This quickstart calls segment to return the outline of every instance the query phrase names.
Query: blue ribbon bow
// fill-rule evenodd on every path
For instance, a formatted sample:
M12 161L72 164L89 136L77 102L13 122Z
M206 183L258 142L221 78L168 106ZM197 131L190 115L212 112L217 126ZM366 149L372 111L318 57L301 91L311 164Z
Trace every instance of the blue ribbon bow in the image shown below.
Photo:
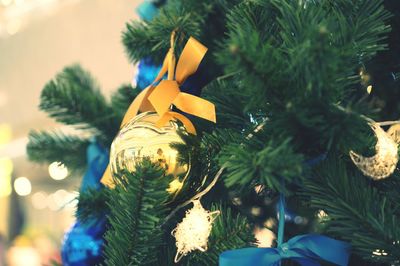
M320 265L318 261L324 261L343 266L347 266L350 252L350 246L348 243L336 240L325 236L314 234L295 236L287 242L282 244L277 248L248 248L226 251L221 254L219 258L219 266L253 266L257 265L264 266L279 266L282 259L290 259L299 263L303 266L318 266Z
M102 186L100 181L108 164L109 158L108 151L99 145L96 141L92 141L89 145L87 149L87 163L88 167L82 179L81 190L86 190L89 188L100 189Z

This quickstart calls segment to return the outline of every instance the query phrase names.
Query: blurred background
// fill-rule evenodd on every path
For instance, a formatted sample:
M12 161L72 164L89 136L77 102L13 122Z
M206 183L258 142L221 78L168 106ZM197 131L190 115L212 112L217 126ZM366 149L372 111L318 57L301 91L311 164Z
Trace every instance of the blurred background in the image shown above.
M29 130L56 129L62 127L63 131L73 130L59 125L38 110L39 98L43 86L65 66L78 62L96 78L107 97L122 83L129 83L133 75L134 68L127 60L121 42L121 32L126 22L137 18L135 10L141 0L0 0L0 265L23 266L50 265L51 260L60 261L59 251L63 234L74 223L75 200L81 177L71 175L66 167L55 162L49 165L39 165L31 163L27 160L25 148Z

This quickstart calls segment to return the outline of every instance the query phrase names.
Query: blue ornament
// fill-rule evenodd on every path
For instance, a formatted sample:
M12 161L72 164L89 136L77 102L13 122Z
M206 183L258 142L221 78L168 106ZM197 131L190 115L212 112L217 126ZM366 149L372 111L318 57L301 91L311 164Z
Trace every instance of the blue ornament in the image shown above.
M158 13L158 9L154 3L150 1L146 1L144 2L138 6L137 11L137 12L142 20L147 21L151 21Z
M103 258L102 254L103 250L104 242L103 236L105 232L106 218L103 218L99 220L95 219L89 222L84 223L77 221L72 227L69 232L65 234L61 252L63 265L66 266L86 266L97 265L103 262Z
M138 71L137 75L135 75L134 79L134 83L136 83L136 88L142 90L149 86L154 80L160 71L162 66L157 64L154 64L153 60L149 57L148 57L141 60L140 61L138 67Z
M92 220L84 222L77 220L70 230L64 236L63 244L61 249L62 261L64 266L86 266L97 265L103 262L103 258L102 254L103 250L104 242L103 236L106 230L107 218L103 215L102 217L94 218ZM80 190L84 191L90 188L98 190L103 188L100 182L100 180L108 164L108 151L100 146L97 142L93 141L87 148L87 158L88 166L84 176L83 177Z

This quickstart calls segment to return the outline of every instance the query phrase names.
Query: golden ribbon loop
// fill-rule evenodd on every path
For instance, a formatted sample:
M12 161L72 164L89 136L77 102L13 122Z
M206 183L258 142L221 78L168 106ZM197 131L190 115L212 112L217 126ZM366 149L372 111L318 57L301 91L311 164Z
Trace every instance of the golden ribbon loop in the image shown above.
M172 78L175 70L175 61L173 53L173 48L170 50L164 63L169 63L168 70L168 80L163 80L156 86L152 89L147 98L156 111L161 117L168 112L172 104L182 111L216 123L215 106L208 101L196 96L181 92L179 87L187 78L189 76L196 72L207 50L208 49L195 39L190 37L181 54L176 69L175 80ZM173 46L173 42L171 42L172 48Z
M207 51L206 47L191 36L183 49L175 70L175 57L173 52L175 33L173 32L171 36L171 48L165 58L161 69L153 83L140 93L131 104L123 120L121 127L132 119L140 111L156 111L161 118L169 111L172 104L182 111L216 123L215 107L212 103L199 97L185 93L180 91L179 86L191 75L197 71L199 65ZM161 80L161 79L168 71L168 80ZM176 69L175 78L174 80L174 73Z
M211 102L196 96L181 92L179 88L189 76L196 72L207 51L206 47L192 37L189 38L182 52L177 64L174 56L175 34L174 30L171 35L171 46L165 58L161 69L157 76L151 85L150 85L138 95L129 107L125 115L121 124L121 128L140 112L151 111L156 111L160 117L156 124L160 128L173 119L181 121L189 133L196 134L195 128L191 121L183 115L175 112L170 111L171 105L174 105L182 111L216 123L215 106ZM112 179L110 169L108 166L101 180L102 183L112 187ZM162 79L167 72L168 74L168 80L162 80Z

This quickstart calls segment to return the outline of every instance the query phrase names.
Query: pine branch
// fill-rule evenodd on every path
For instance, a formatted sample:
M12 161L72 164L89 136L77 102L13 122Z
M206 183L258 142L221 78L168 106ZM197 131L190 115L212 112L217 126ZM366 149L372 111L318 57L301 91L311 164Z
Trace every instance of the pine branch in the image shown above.
M231 80L218 80L218 79L206 86L203 91L204 92L203 96L210 101L215 104L217 113L218 120L216 126L219 128L234 128L240 131L249 127L250 123L250 118L249 114L245 112L246 108L246 101L247 97L238 92L240 88L234 87L238 85Z
M247 145L239 144L227 145L224 149L220 157L220 165L226 164L227 172L225 179L225 185L229 188L237 188L242 191L246 191L250 190L257 184L262 184L271 189L284 192L288 192L282 185L282 177L288 183L293 182L295 178L301 176L302 172L303 156L294 152L292 146L290 139L284 140L269 140L266 144L253 140Z
M106 138L109 143L113 139L119 128L120 121L117 120L112 109L106 101L92 77L78 65L74 65L65 68L51 81L46 84L42 92L41 98L40 109L48 113L51 117L55 118L58 122L77 126L82 129L94 129L102 136Z
M30 160L35 162L44 163L51 163L55 161L64 163L69 169L83 171L86 166L86 149L89 144L89 140L74 136L66 135L61 132L30 131L29 136L29 142L27 146L27 153Z
M156 61L156 63L160 63L166 52L169 48L169 40L172 31L176 29L185 34L198 37L200 33L200 26L198 21L201 17L181 8L176 7L172 8L171 7L163 9L162 7L159 15L152 20L148 25L141 22L134 21L127 25L127 29L123 34L123 44L125 45L127 53L131 60L135 62L145 57L152 56Z
M185 40L190 36L197 38L211 50L216 46L216 41L222 37L225 31L225 18L228 8L236 4L240 0L205 0L201 1L193 0L182 1L178 0L170 0L160 11L158 15L153 20L146 24L133 21L127 25L127 28L123 34L123 40L127 53L132 61L137 61L145 57L150 56L160 63L169 47L170 34L174 30L178 30L178 48L182 48Z
M130 84L127 84L120 86L120 88L113 94L111 99L112 107L117 118L115 119L118 121L122 121L123 117L125 114L128 108L133 101L140 92L137 88L132 88Z
M95 189L88 189L84 191L81 190L78 197L78 203L76 213L75 215L79 220L84 222L94 218L99 218L109 213L109 206L107 205L108 199L108 195L110 192L108 188L104 187L99 190Z
M149 161L146 160L138 164L134 173L121 172L121 176L116 178L116 187L109 194L108 205L110 209L110 214L108 218L110 225L110 229L106 232L105 237L107 244L105 248L105 265L154 265L160 252L160 247L163 243L162 236L163 233L160 227L161 220L164 216L166 211L165 203L168 197L166 190L169 181L160 168L152 165Z
M380 193L377 189L373 187L369 181L356 170L357 172L347 170L343 161L336 159L331 159L326 162L317 169L314 176L304 181L302 195L311 207L323 210L327 213L329 218L327 226L328 232L350 242L355 253L361 256L365 260L377 263L390 263L393 265L400 265L400 235L399 218L396 214L396 207L398 203L392 201L392 199Z

